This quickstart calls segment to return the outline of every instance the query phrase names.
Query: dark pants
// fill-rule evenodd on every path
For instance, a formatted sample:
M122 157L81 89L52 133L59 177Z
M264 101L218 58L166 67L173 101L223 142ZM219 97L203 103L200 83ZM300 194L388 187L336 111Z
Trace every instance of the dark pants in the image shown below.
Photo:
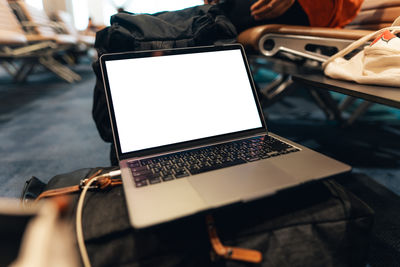
M221 1L220 6L225 12L227 16L232 22L235 26L238 32L239 33L251 27L266 24L283 24L292 25L309 26L308 18L306 14L300 5L297 1L282 15L274 19L265 20L259 21L254 20L250 13L250 9L251 5L257 1L255 0L224 0L226 1Z

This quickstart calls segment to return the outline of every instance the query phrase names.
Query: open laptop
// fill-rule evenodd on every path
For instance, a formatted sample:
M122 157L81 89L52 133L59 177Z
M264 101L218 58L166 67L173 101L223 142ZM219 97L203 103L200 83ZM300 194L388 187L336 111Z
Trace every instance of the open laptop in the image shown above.
M250 201L273 194L280 190L314 180L349 171L349 166L268 132L242 45L231 45L110 54L101 56L100 61L116 149L122 174L123 184L131 224L135 228L144 228L201 212L233 204Z

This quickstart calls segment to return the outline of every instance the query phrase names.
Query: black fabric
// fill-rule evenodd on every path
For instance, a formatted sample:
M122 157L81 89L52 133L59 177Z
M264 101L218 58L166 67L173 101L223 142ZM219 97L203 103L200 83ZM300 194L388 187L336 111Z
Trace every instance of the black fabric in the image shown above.
M218 7L214 5L203 5L176 11L159 13L152 15L143 14L139 15L123 12L115 15L111 17L111 26L99 31L96 35L95 49L97 49L99 56L105 53L131 51L150 50L154 49L208 45L234 42L237 34L235 28ZM94 72L96 73L97 79L94 91L92 114L98 130L103 140L107 142L113 142L112 135L102 79L100 71L99 61L95 61L93 65ZM132 81L134 81L134 73L132 73Z
M400 197L396 194L364 174L362 173L354 173L350 179L347 177L342 177L337 180L339 183L358 197L364 200L375 212L375 220L373 229L371 235L371 243L370 250L371 252L368 256L368 262L370 266L378 267L395 266L400 266L400 236L399 232L400 212ZM392 177L396 179L398 177Z
M9 266L17 259L20 248L25 230L29 222L35 215L22 214L14 213L13 212L9 213L2 211L0 214L0 252L0 266Z
M26 181L21 195L21 199L23 202L31 200L36 199L44 189L46 185L46 184L41 181L36 177L32 176L28 181Z
M226 15L234 25L239 33L251 27L268 24L279 24L294 25L309 26L309 21L307 15L299 3L296 0L294 3L285 13L278 17L273 19L267 19L258 21L254 20L250 13L251 13L250 8L257 0L225 0L220 2L219 7L224 11Z
M368 249L370 232L373 224L373 211L363 202L332 180L327 180L322 182L315 182L281 192L271 197L245 204L227 207L213 212L219 236L224 244L260 250L264 256L260 266L365 266ZM91 191L86 197L83 212L83 230L90 259L93 266L250 266L241 262L225 260L210 261L210 247L203 214L193 216L144 230L136 231L130 227L122 187L115 187L110 190L101 192ZM95 172L98 168L89 170L85 169L54 177L47 185L46 190L77 184L80 180ZM74 193L72 203L76 204L79 195ZM70 216L72 220L75 215L75 208Z

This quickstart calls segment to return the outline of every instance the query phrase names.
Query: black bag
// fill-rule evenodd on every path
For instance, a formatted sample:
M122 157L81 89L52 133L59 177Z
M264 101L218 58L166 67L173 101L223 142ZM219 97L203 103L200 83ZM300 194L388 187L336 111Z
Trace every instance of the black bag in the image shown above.
M221 241L226 245L258 250L263 254L263 261L258 266L303 266L311 267L316 266L365 266L368 250L370 234L373 222L373 212L368 206L333 180L319 181L283 191L271 197L245 204L228 207L212 212ZM93 266L249 266L249 263L222 259L213 262L210 257L211 248L203 214L193 216L144 230L136 231L130 227L122 187L115 187L108 191L88 192L83 211L83 230L90 259ZM88 177L99 168L79 170L68 174L58 175L51 179L44 189L52 189L78 184L80 179ZM77 202L78 194L73 194L73 204ZM72 211L71 219L75 218L75 210Z
M123 12L117 14L111 17L111 26L99 31L96 35L95 47L100 57L103 53L149 50L167 48L197 46L209 45L221 43L230 43L234 42L237 34L234 26L224 15L217 5L202 5L181 10L169 12L163 12L152 15L143 14L139 15ZM96 84L94 90L94 97L92 114L101 138L107 142L113 142L112 133L108 114L104 89L98 60L92 64L97 77Z

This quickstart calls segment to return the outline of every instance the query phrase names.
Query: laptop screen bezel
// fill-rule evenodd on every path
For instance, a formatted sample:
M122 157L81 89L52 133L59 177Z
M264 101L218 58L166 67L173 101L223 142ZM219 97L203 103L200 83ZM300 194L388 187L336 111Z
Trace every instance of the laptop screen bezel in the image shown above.
M243 138L254 135L263 134L267 134L267 128L262 109L258 98L256 89L248 62L243 47L239 44L232 44L228 45L195 47L167 49L140 51L117 53L104 54L99 58L104 87L114 140L117 156L119 160L138 157L144 157L148 155L160 154L177 150L189 149L195 147L237 139ZM139 58L168 55L173 55L219 51L224 51L227 50L240 50L247 73L259 116L262 126L258 128L250 129L238 132L225 134L167 145L153 148L149 148L131 152L122 153L119 137L111 94L107 72L106 62L109 61L126 59Z

